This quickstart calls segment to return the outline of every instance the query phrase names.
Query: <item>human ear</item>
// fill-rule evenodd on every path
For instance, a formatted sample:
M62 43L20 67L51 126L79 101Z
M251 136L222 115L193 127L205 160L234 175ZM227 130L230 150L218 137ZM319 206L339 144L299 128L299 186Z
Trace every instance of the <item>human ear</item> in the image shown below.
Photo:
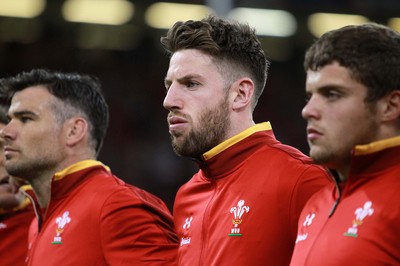
M69 119L66 124L66 129L67 145L69 146L73 146L77 143L78 143L84 139L87 134L88 130L88 124L86 120L84 118L80 117L74 117L70 119Z
M384 102L382 113L382 120L385 121L398 120L400 117L400 90L391 91L388 95L383 98Z
M254 92L254 84L252 80L248 78L243 78L234 83L236 83L235 91L236 93L233 103L233 109L241 109L252 104Z

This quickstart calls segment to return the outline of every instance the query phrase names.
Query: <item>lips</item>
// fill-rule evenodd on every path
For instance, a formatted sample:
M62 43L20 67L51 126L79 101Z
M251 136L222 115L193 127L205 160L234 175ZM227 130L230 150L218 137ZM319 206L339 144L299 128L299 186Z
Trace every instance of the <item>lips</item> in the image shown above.
M4 155L6 156L11 153L16 152L17 152L17 150L12 148L8 146L4 146Z
M311 141L315 140L321 137L323 134L319 131L311 127L308 127L307 130L307 139Z
M186 124L187 126L188 121L182 117L175 115L169 115L168 117L169 131L171 132L181 130L183 130L183 128Z
M168 116L168 121L169 125L173 125L182 123L186 123L186 120L180 117L176 116L170 116L169 118Z

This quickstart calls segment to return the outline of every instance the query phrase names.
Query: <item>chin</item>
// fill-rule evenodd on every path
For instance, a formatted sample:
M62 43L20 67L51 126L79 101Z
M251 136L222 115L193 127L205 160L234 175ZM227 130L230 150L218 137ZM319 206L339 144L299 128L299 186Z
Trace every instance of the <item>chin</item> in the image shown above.
M323 166L327 166L331 165L333 160L333 156L331 156L331 154L319 152L313 152L315 153L310 153L310 156L315 163Z
M313 161L317 163L321 163L321 162L325 161L325 157L326 157L324 153L320 150L316 148L311 148L310 151L310 156L313 160Z

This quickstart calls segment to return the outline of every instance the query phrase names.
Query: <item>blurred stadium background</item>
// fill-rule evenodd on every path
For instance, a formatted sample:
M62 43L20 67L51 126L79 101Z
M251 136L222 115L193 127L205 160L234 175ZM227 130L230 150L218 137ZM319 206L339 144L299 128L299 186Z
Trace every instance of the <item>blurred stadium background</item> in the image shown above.
M214 0L202 1L198 0L163 2L145 0L0 0L0 78L35 68L45 68L69 72L79 72L98 76L102 81L105 94L110 107L110 128L99 159L112 168L114 173L126 181L149 191L163 199L171 209L177 189L197 171L197 167L192 161L176 156L171 149L166 120L166 112L161 105L165 92L163 81L168 65L168 59L160 46L159 39L175 21L201 18L211 13L248 23L255 28L272 63L265 91L259 102L255 115L256 122L270 120L276 135L282 142L296 147L308 154L305 136L305 124L300 114L304 101L304 72L302 65L304 52L314 39L324 32L348 24L358 24L370 21L382 23L400 30L400 0Z

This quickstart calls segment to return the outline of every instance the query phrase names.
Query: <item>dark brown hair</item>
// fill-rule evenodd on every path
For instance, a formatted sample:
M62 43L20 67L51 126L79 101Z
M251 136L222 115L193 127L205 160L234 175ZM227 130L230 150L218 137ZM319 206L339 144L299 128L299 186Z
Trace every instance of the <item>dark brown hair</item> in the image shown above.
M262 92L266 82L269 63L262 48L261 44L256 35L255 30L249 27L249 25L226 20L215 16L209 16L199 21L190 20L185 22L179 21L168 31L166 36L161 37L161 43L170 56L177 51L185 49L197 49L211 56L223 75L231 82L243 75L249 76L255 84L254 107Z
M108 127L109 119L109 113L108 106L101 90L101 84L98 78L93 76L77 74L78 73L65 73L52 71L44 69L34 69L28 72L22 72L13 77L5 78L0 80L2 92L10 98L17 92L33 86L45 86L49 92L65 105L63 106L54 105L55 114L62 122L70 116L78 112L82 113L87 119L89 123L90 133L93 146L97 153L100 151Z
M400 89L400 34L388 27L374 23L370 23L356 26L352 25L335 30L326 33L313 44L306 52L304 65L306 72L308 69L315 71L326 65L336 61L342 66L350 70L352 78L366 86L368 89L368 93L366 101L371 102L378 100L392 91Z

